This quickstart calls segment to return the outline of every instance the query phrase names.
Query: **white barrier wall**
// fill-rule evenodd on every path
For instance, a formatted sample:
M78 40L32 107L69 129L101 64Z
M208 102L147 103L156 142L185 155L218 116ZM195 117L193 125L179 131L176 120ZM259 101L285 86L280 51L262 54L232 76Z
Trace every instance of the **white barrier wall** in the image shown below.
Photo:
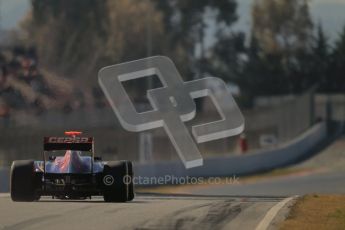
M254 153L248 153L247 155L212 158L204 159L204 166L187 170L186 170L181 162L173 162L150 164L134 164L134 171L137 176L142 176L149 177L171 175L184 177L187 176L227 176L249 174L277 168L289 165L306 156L308 156L315 146L327 138L327 128L325 123L320 123L315 125L310 129L295 139L275 149L262 151Z

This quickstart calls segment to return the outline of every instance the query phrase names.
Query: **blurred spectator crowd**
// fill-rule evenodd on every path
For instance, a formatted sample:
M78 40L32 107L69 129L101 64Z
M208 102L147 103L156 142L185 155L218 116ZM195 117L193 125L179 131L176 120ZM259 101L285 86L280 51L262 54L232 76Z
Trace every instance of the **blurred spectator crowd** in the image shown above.
M0 50L0 117L5 119L9 117L13 111L24 109L27 111L39 113L43 111L44 107L39 96L35 98L26 98L25 88L34 95L44 95L48 97L53 97L52 93L45 82L37 67L38 61L34 48L12 47L14 48L9 48ZM19 85L25 86L23 87L15 87Z
M9 121L14 114L21 112L25 114L39 115L50 109L67 113L83 108L91 109L98 108L105 108L108 104L100 88L95 86L89 90L77 83L72 79L58 76L43 70L38 65L39 61L34 48L14 47L9 48L0 48L0 123Z

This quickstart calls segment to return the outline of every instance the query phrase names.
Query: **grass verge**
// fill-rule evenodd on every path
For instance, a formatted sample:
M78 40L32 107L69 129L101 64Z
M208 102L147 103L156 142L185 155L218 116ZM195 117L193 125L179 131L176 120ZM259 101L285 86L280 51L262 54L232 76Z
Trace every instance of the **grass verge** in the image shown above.
M299 198L292 208L288 217L282 224L280 229L284 230L293 229L301 229L306 230L311 229L326 230L341 230L345 229L345 195L318 195L307 195Z

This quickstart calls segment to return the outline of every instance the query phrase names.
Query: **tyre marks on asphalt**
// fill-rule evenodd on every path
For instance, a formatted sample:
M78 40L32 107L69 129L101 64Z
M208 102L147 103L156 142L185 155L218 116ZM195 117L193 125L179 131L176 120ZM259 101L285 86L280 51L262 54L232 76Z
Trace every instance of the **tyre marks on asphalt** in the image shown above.
M197 225L198 228L205 227L208 229L220 229L227 223L231 221L241 212L249 206L249 204L233 204L233 202L225 201L223 202L218 202L212 205L211 206L206 214Z
M90 201L57 201L45 198L41 202L25 203L12 202L9 197L0 200L0 229L20 230L23 229L81 229L85 230L90 229L135 229L139 230L176 229L254 229L260 222L271 208L283 199L275 197L222 197L190 196L161 196L157 195L145 196L139 195L133 202L123 203L104 203L101 198L97 197Z
M185 208L164 216L158 219L149 220L141 224L141 227L134 229L139 230L150 230L167 229L171 230L180 229L220 229L228 223L232 221L237 215L250 206L249 203L237 203L232 200L225 200L221 201L216 201L201 205L196 205Z
M146 220L141 223L137 223L133 228L133 229L138 230L159 229L174 229L177 227L182 227L180 226L187 222L192 222L195 220L195 216L191 215L187 215L193 213L199 213L199 210L209 206L211 205L211 203L207 203L205 204L201 204L189 206L182 208L178 209L178 210L162 216L157 218Z

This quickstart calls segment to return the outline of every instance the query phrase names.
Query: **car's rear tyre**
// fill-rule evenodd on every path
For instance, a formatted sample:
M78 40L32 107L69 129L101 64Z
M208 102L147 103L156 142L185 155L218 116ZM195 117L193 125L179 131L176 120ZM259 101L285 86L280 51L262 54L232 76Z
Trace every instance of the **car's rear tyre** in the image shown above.
M20 160L13 162L11 167L10 182L10 187L11 199L14 201L29 202L34 201L39 199L39 196L35 192L35 180L34 165L34 161L30 160Z
M103 176L103 183L104 189L103 194L105 202L124 202L133 200L134 196L133 180L133 176L132 163L129 161L112 161L104 165Z

